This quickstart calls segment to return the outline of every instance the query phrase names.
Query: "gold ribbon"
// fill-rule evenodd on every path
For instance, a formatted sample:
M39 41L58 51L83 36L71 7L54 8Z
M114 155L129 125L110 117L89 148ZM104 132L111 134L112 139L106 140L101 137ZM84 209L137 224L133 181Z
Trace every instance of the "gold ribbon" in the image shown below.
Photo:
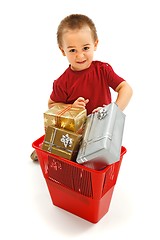
M61 119L60 121L61 116L72 108L72 105L68 105L68 106L64 108L64 109L59 111L55 117L55 126L59 126L57 127L61 126Z

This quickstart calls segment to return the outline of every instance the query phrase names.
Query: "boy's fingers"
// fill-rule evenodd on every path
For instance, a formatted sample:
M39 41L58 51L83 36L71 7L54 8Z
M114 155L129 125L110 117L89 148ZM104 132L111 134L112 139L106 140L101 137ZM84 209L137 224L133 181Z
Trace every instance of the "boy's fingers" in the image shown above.
M103 108L101 107L99 107L95 109L91 112L93 113L97 112L101 109Z
M85 102L86 105L89 101L89 99L86 99Z
M84 101L86 100L82 97L80 97L76 100L79 101Z

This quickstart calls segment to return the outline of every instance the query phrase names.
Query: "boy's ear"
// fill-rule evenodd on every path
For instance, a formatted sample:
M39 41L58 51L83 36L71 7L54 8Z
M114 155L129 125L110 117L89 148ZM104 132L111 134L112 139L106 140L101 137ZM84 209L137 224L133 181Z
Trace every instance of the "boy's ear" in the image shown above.
M99 40L97 39L94 44L94 51L96 51Z
M59 47L59 48L61 51L64 57L65 55L66 57L66 55L63 49L61 48L63 47Z

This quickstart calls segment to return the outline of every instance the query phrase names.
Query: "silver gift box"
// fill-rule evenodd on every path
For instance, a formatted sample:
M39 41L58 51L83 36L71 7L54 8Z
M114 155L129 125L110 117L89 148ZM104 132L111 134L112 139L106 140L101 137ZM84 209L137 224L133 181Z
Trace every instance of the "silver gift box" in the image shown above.
M116 103L112 103L102 108L99 112L88 115L85 127L84 132L82 143L79 150L76 160L77 163L83 164L89 167L99 169L116 162L120 159L121 148L125 119L125 115L118 107Z

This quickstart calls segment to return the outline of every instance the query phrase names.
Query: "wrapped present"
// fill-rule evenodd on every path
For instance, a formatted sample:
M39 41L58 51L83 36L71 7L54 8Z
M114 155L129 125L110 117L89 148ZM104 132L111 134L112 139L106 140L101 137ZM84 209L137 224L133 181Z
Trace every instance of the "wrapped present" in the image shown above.
M82 135L80 134L75 133L68 130L63 129L54 127L52 126L48 126L46 132L44 140L42 147L43 150L47 151L56 155L70 160L75 161L79 148L81 140L82 140Z
M77 132L81 130L86 119L87 115L86 109L77 108L73 108L72 105L69 105L61 103L55 103L55 105L44 113L44 122L45 130L46 130L48 126L54 126L58 128L62 128L75 132Z
M102 108L100 111L93 114L88 115L84 131L83 139L76 160L76 162L90 166L96 168L97 165L97 170L102 168L110 164L117 162L120 158L121 147L124 127L125 119L125 115L118 107L114 102Z

